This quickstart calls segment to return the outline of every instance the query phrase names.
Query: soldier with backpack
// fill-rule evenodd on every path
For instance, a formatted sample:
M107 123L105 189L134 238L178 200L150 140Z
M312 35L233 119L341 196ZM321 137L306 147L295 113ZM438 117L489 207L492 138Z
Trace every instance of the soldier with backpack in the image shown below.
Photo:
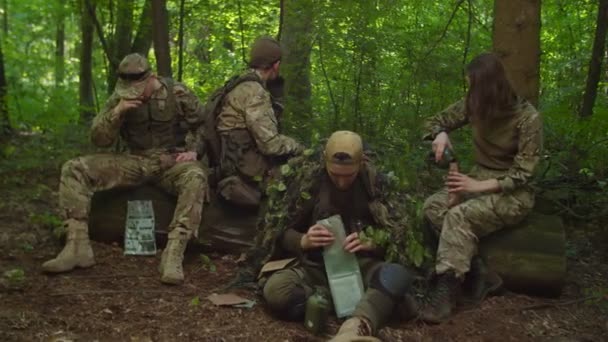
M282 51L279 43L271 37L259 37L253 44L250 55L249 70L242 74L232 78L212 94L205 108L206 116L205 130L206 144L210 164L214 167L217 181L217 191L222 198L238 205L254 207L259 205L262 195L261 185L276 164L303 151L303 146L291 137L279 134L278 122L273 103L273 98L268 90L268 83L278 79Z
M199 130L203 122L203 107L198 99L187 87L168 78L158 77L153 73L146 58L138 54L129 54L121 62L118 69L119 78L114 91L101 112L94 118L91 130L91 141L99 147L110 147L120 137L128 146L128 153L105 153L79 157L66 162L62 167L59 195L59 199L67 235L65 247L55 258L44 263L42 267L44 271L56 273L69 271L77 267L92 267L95 263L88 232L88 222L91 199L94 192L122 186L134 186L150 182L177 196L177 203L172 222L170 222L167 246L163 252L159 268L162 283L179 284L184 278L182 266L183 256L188 240L197 235L205 197L208 192L207 170L199 160L203 140Z

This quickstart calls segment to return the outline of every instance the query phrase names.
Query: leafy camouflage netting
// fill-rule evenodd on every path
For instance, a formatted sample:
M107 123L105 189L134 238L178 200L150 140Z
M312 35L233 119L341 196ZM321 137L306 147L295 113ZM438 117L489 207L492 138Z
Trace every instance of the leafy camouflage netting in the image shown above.
M306 202L312 198L319 187L321 176L324 171L320 154L308 149L303 155L290 159L288 163L281 166L279 172L267 186L267 199L258 223L258 232L254 248L248 253L246 266L255 268L254 272L268 260L281 257L282 252L276 241ZM418 228L419 207L414 199L402 190L399 181L392 173L380 173L367 161L361 170L366 187L372 196L370 209L375 219L381 226L373 227L369 226L364 229L363 239L370 239L386 250L386 257L389 261L418 266L424 261L425 253L419 233L413 228Z

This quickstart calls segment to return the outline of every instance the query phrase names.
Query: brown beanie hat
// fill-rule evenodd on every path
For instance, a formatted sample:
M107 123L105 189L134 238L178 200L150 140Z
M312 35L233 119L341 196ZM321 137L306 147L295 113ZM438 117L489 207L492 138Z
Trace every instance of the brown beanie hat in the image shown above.
M256 39L253 44L251 48L250 55L249 67L254 68L268 68L277 61L281 60L282 54L282 50L279 42L273 38L269 36L261 36Z

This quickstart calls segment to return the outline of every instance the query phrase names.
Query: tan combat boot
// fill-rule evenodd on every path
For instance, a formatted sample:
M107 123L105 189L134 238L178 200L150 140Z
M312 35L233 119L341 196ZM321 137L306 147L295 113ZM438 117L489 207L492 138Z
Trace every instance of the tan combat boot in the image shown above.
M89 240L87 223L73 219L67 219L64 224L67 234L66 243L62 251L53 259L46 262L42 265L42 269L46 272L57 273L69 271L77 267L83 268L92 267L95 263L93 251Z
M181 284L184 280L183 267L182 263L184 254L188 240L187 236L176 231L172 231L169 235L166 247L161 256L161 261L159 266L159 270L161 274L161 282L168 284Z
M345 321L341 326L338 332L335 337L330 340L330 342L381 342L381 340L377 338L372 336L372 331L371 326L368 320L362 317L352 317Z

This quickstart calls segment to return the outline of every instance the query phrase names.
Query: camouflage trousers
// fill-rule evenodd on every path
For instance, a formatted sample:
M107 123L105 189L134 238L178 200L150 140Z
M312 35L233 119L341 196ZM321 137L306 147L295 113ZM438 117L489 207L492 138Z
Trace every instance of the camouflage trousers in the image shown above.
M117 187L135 186L147 183L152 183L172 194L177 196L177 203L172 221L167 229L187 238L197 237L205 196L208 191L207 180L207 174L201 163L197 161L183 162L176 163L170 154L157 154L147 156L127 154L97 154L79 157L68 161L63 165L59 190L59 202L65 219L73 219L88 222L91 199L94 192L111 189Z
M293 266L289 268L278 271L269 278L264 287L263 295L270 309L278 313L286 311L289 305L294 305L289 301L295 287L299 287L303 288L307 297L311 296L314 292L316 287L325 287L329 293L328 281L325 270L319 266L306 263ZM386 322L390 317L397 304L391 297L376 289L368 287L372 276L376 270L382 266L383 261L373 258L363 257L358 259L361 272L366 290L362 298L353 313L353 316L364 317L369 320L373 331L378 331Z
M449 270L454 271L457 277L463 277L465 273L469 271L471 258L477 253L478 239L510 225L516 224L525 218L531 210L534 204L534 194L531 188L523 187L508 193L486 193L466 195L461 203L449 209L447 205L448 201L447 188L432 195L425 201L423 209L425 215L430 221L439 234L439 244L436 257L436 274L442 274ZM504 175L506 171L491 170L475 166L469 176L480 181L494 178Z

